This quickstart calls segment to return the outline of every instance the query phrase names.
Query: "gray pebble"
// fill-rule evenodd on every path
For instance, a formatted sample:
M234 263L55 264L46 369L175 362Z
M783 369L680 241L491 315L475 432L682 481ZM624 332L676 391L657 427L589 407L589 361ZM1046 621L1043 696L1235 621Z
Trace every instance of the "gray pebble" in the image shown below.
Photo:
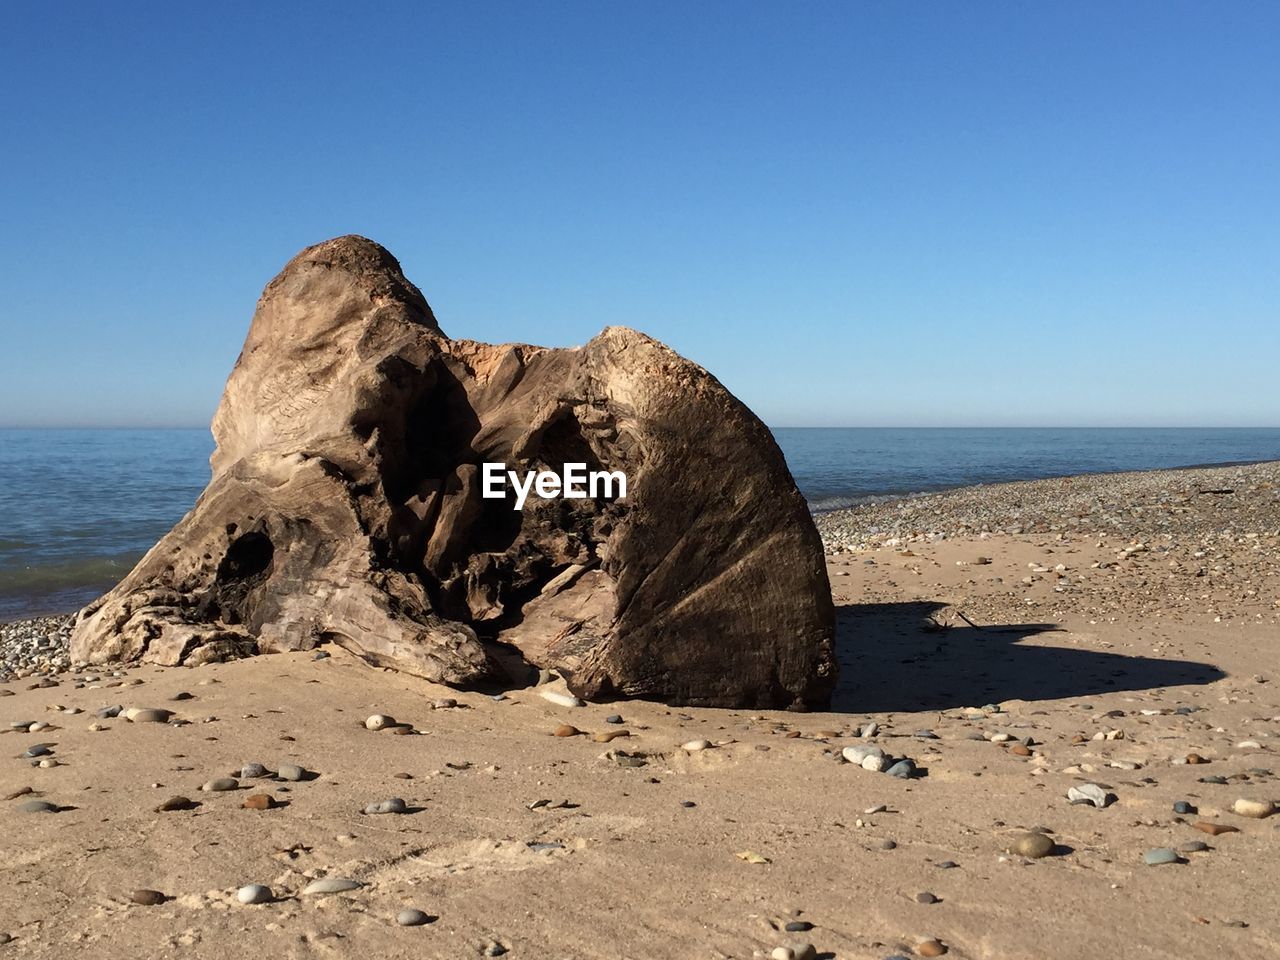
M611 724L623 724L623 719L621 715L614 714L605 718L605 722Z
M1188 853L1207 852L1210 848L1207 843L1200 841L1191 841L1182 845L1177 849L1182 853Z
M889 776L904 779L909 779L913 777L916 771L915 763L907 757L891 765L886 772Z
M252 762L242 766L239 776L243 779L261 778L269 775L269 772L265 766L260 763Z
M1173 804L1173 811L1178 814L1183 815L1197 814L1197 807L1186 801L1178 801Z
M211 780L205 783L201 788L202 791L211 792L215 792L230 791L238 789L240 785L235 778L227 777L222 777Z
M126 717L130 722L137 723L167 723L173 715L170 711L159 709L144 708L126 713Z
M915 902L922 904L934 904L940 901L938 899L932 892L922 892L915 895Z
M794 920L786 923L784 926L784 932L806 932L813 929L813 924L807 921Z
M52 751L47 744L39 743L41 744L35 744L27 748L24 754L25 757L32 758L51 755Z
M404 800L400 798L393 798L379 802L366 805L363 811L366 814L397 814L406 813L407 807Z
M1143 859L1147 865L1159 865L1179 862L1179 856L1172 848L1155 848L1145 853Z
M497 941L491 941L485 945L482 951L483 955L487 957L496 957L501 956L507 953L507 949L504 945Z
M401 926L415 926L427 924L431 919L425 912L415 909L409 908L400 911L396 917L397 924Z
M44 800L32 800L22 803L18 808L21 812L28 813L56 813L59 809L57 805Z
M307 776L307 772L302 766L291 764L284 764L279 767L278 776L285 780L297 782L305 780Z
M124 710L123 705L114 705L101 707L96 712L96 716L100 719L109 719L118 717Z
M896 842L891 839L884 839L879 841L877 845L879 849L887 851L896 849L897 845Z

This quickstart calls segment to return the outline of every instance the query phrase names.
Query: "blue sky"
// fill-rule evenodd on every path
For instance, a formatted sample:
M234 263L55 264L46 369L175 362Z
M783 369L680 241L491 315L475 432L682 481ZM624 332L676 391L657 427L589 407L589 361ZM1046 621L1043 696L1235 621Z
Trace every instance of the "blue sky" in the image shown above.
M5 3L0 14L0 263L0 424L207 424L262 287L300 247L343 233L364 233L393 250L452 336L572 345L615 323L644 329L705 366L773 425L1280 425L1280 56L1280 5L1257 3L380 3Z

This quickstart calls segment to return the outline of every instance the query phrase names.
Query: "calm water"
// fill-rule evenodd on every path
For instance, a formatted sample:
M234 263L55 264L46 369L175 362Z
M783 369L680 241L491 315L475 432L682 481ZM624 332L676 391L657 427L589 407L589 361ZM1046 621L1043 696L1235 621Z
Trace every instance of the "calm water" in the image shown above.
M74 610L116 583L149 547L189 510L208 480L212 440L207 430L0 430L0 622L31 615ZM829 509L875 496L927 491L962 485L1085 473L1280 459L1280 429L1077 429L780 429L775 431L795 478L815 510Z

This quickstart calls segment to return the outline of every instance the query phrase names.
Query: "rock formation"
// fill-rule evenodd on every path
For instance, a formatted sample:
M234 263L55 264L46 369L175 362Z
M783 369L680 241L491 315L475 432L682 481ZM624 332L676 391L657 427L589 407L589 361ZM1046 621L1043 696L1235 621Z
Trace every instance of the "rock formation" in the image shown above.
M266 288L215 417L211 482L192 510L112 591L80 613L71 643L76 661L143 660L172 666L336 643L368 661L459 687L502 680L530 666L556 669L584 698L644 697L674 704L810 708L825 704L834 685L834 616L820 540L777 446L765 426L707 372L642 333L611 326L580 349L548 349L520 344L490 345L446 338L422 295L387 251L362 237L342 237L300 252ZM628 488L576 499L530 495L524 505L481 496L484 462L502 463L521 474L580 462L592 471L623 471Z

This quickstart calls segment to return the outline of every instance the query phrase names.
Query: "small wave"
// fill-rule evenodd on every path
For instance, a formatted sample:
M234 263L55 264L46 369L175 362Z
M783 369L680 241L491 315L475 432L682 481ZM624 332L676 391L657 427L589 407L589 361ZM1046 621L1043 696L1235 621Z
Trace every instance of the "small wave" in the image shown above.
M140 554L131 553L108 557L94 557L47 564L0 567L0 597L8 598L45 592L53 592L70 588L92 588L112 585L124 576L140 558Z

